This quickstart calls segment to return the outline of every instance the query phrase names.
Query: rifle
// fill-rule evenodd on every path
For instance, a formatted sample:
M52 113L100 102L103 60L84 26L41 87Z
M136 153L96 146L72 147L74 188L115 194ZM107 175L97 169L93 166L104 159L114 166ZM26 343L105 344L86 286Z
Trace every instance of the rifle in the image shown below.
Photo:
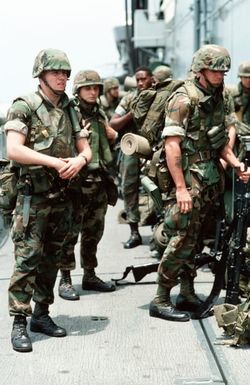
M217 301L219 297L221 291L224 285L224 279L226 268L226 264L228 253L228 242L231 236L233 229L233 223L232 221L228 227L225 217L225 210L223 198L221 195L219 202L219 205L216 211L217 218L216 219L216 223L215 242L214 246L207 255L207 260L203 257L200 262L200 257L198 254L195 258L195 263L197 267L200 267L206 263L213 262L214 264L213 270L214 276L214 280L212 288L208 296L205 301L196 312L192 314L192 319L197 319L204 318L211 315L211 310L214 305Z
M246 242L247 234L247 229L249 225L250 213L250 183L244 184L238 181L238 192L236 192L235 211L235 226L230 243L229 252L227 263L227 282L226 295L225 302L236 305L241 302L239 298L239 287L240 275L243 271L243 268L245 264L245 260L243 250L245 246ZM246 164L248 163L246 159Z
M142 279L147 275L153 272L157 272L159 264L159 262L155 262L157 263L151 263L140 265L132 266L134 265L128 266L127 266L124 272L122 277L118 279L112 279L116 284L118 283L119 285L119 281L123 280L127 277L130 272L132 272L136 283L140 281Z

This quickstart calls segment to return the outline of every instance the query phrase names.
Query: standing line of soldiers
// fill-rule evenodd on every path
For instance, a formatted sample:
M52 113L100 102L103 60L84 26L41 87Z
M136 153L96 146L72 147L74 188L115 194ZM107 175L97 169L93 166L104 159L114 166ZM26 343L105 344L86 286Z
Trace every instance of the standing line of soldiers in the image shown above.
M59 295L66 300L79 300L79 295L72 284L70 272L75 268L75 247L80 233L80 262L83 269L82 289L109 292L116 290L114 284L102 281L96 274L97 260L97 247L103 235L108 204L115 205L118 197L117 188L112 173L113 160L112 148L121 132L139 133L134 118L135 101L148 89L152 89L153 75L148 67L140 67L135 71L136 89L127 93L120 101L117 81L111 79L106 86L102 107L110 108L109 122L98 101L103 91L103 83L98 73L92 70L77 72L73 84L73 99L69 100L65 92L66 84L71 72L69 60L64 52L54 49L45 49L36 56L32 77L40 79L37 92L16 99L9 110L5 127L8 157L16 171L17 184L17 198L13 216L12 234L15 250L15 265L9 288L9 314L14 317L11 338L13 349L20 352L32 351L32 344L27 329L27 317L31 316L30 330L55 337L67 336L66 330L55 324L49 315L49 307L54 301L54 288L57 274L60 269ZM229 135L236 122L232 105L224 91L224 77L231 64L230 55L225 48L215 45L205 45L194 54L192 65L193 78L184 81L169 90L168 101L164 100L164 112L161 127L155 138L161 141L161 155L171 177L171 188L164 203L164 227L168 241L159 266L157 292L149 308L151 316L173 321L188 321L190 317L189 311L200 307L202 302L194 291L194 279L196 275L194 258L199 248L200 237L207 215L223 190L224 171L221 165L221 159L234 168L239 178L244 182L248 182L250 171L233 153ZM138 206L140 179L140 159L136 156L123 156L121 164L122 192L131 234L123 248L130 249L143 243L138 228L140 217ZM164 72L165 68L159 68L155 73L155 90L173 84L171 75ZM181 285L176 305L171 301L170 292L180 281ZM35 303L33 312L30 303L32 298ZM248 98L244 94L243 105Z

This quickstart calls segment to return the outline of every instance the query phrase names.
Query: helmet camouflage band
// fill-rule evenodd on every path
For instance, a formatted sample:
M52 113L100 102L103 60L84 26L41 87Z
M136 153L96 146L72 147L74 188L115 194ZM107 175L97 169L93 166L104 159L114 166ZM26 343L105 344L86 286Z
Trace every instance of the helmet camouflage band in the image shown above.
M68 57L67 56L64 52L56 49L45 49L41 51L40 51L35 60L32 74L33 78L39 77L44 71L53 70L64 70L68 72L68 76L69 78L71 72L71 68Z
M238 70L238 76L241 77L250 77L250 61L246 61L246 62L241 63Z
M214 71L222 71L224 72L229 71L231 64L231 59L228 51L223 47L217 45L211 44L207 44L209 45L205 45L195 52L193 59L191 68L194 73L201 71L203 69L208 69Z
M73 95L77 94L78 91L81 87L86 86L99 85L100 87L100 93L102 93L103 89L103 83L99 75L96 71L90 70L86 70L84 71L79 71L76 75L74 79L73 85L73 89L72 91Z
M104 93L107 93L110 89L119 87L119 82L117 78L108 78L104 80Z

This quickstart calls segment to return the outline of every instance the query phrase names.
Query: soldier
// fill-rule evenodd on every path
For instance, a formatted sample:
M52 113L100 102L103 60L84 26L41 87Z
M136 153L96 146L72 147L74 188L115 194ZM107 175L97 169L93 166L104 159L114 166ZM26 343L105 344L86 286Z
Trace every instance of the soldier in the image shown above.
M100 95L101 106L106 115L109 121L111 119L114 113L116 108L120 101L122 97L119 88L120 87L119 80L116 78L108 78L104 80L104 88L103 95Z
M237 116L240 121L244 123L248 126L250 126L250 60L245 62L241 63L238 69L238 74L240 81L237 86L232 89L233 97L234 97L235 109Z
M140 220L139 205L140 168L140 161L138 157L134 155L126 155L122 154L121 167L120 171L121 175L121 184L122 194L124 201L124 206L131 233L129 240L124 245L125 249L133 248L143 243L139 232L138 225ZM138 95L143 90L152 87L152 74L150 69L146 67L140 67L135 71L135 75L137 86L137 90L128 92L123 98L117 107L113 116L109 124L117 131L121 133L130 132L136 133L136 127L133 121L133 115L131 111L131 103Z
M103 85L103 94L100 96L101 108L104 111L109 121L111 119L115 111L115 110L122 98L127 92L120 92L120 88L119 79L112 77L114 78L108 78L104 80ZM113 174L116 180L117 185L119 185L119 174L120 152L120 139L118 135L116 142L112 147L113 165Z
M104 229L106 211L109 203L113 205L116 203L116 197L112 195L116 193L116 188L109 173L109 168L112 163L112 156L109 141L114 141L117 134L107 123L107 118L99 106L98 99L103 89L103 83L98 73L92 70L78 72L74 78L73 93L75 97L74 103L79 112L83 129L90 132L90 144L92 151L92 160L88 165L81 188L81 197L82 205L79 213L79 207L76 207L74 218L76 222L66 238L63 247L63 257L61 265L61 272L62 276L59 287L59 295L66 300L72 300L79 299L79 296L72 285L69 271L75 268L75 260L74 249L80 231L81 237L80 255L81 261L81 266L84 271L82 282L82 288L85 290L94 290L104 292L110 292L115 290L115 285L107 282L103 282L95 273L95 269L98 264L96 253L98 244L102 237Z
M187 311L196 311L202 303L195 293L193 285L195 274L194 258L205 219L222 191L223 172L220 165L220 157L224 159L230 166L234 167L240 179L247 183L250 173L250 169L244 172L244 165L235 156L228 142L228 135L226 130L235 122L225 107L225 103L223 91L225 74L230 68L231 60L228 52L225 48L215 45L204 45L195 53L191 67L195 77L187 82L173 93L169 100L163 133L166 162L173 180L173 187L166 202L164 224L165 230L169 240L158 269L158 287L156 295L150 305L150 316L175 321L187 321L191 318ZM170 291L178 282L179 277L181 282L181 290L174 307L170 298Z
M31 316L30 327L31 332L38 332L55 337L62 337L66 335L66 330L53 322L49 315L49 306L54 300L53 290L57 274L63 240L68 231L72 215L71 202L67 193L69 184L72 184L78 173L91 159L91 153L85 133L82 133L77 119L70 118L74 111L65 92L66 84L71 72L69 60L64 52L54 49L44 49L36 57L33 69L33 77L39 79L39 86L37 92L16 99L9 109L5 129L7 136L7 151L9 159L18 163L19 173L17 202L13 218L12 238L15 246L15 264L9 287L9 310L10 316L14 316L13 328L11 338L13 349L20 352L27 352L32 350L32 344L26 329L26 317ZM31 297L35 303L33 314L30 303ZM77 150L79 156L73 156Z
M239 137L244 136L250 134L250 61L245 61L240 64L238 70L238 77L240 78L240 82L234 87L232 87L231 91L233 95L236 114L239 120L242 124L237 125L237 133ZM241 296L246 297L248 292L250 289L250 279L245 275L241 274L240 279L240 284ZM246 265L250 265L250 228L248 228L247 235L247 239L245 251ZM236 142L236 146L238 147L238 151L241 152L242 145Z

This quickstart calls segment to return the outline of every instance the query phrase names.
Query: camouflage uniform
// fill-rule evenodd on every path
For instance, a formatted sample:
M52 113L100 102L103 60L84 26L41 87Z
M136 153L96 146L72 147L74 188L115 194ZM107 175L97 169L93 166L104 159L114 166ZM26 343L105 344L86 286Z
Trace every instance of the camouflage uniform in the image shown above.
M236 114L237 114L239 120L248 126L250 125L250 88L245 88L242 83L243 82L239 82L237 86L232 88L231 92L232 92L234 100ZM238 75L240 77L250 77L250 62L244 62L239 66Z
M183 139L181 147L183 155L183 165L185 181L188 188L193 199L193 210L187 214L183 214L179 212L174 198L175 194L175 189L171 192L165 215L165 229L170 239L169 243L165 251L160 265L159 274L159 283L166 286L170 285L177 284L177 278L182 271L187 271L194 276L196 275L194 264L194 256L197 251L195 247L197 244L203 223L206 216L211 210L222 190L221 173L219 160L220 156L220 152L213 149L207 138L207 131L214 126L222 125L226 128L227 126L232 124L232 116L224 116L225 105L222 94L218 96L212 112L204 114L199 110L198 106L192 107L190 99L184 87L181 87L172 98L167 111L167 115L163 132L163 138L180 135ZM182 121L177 121L171 112L171 107L178 106L178 103L185 103L187 107L187 113ZM207 93L199 87L196 87L199 100L201 100ZM185 119L188 119L186 127L182 124Z
M122 195L124 200L124 205L125 211L127 215L127 221L130 223L137 223L140 221L139 202L140 173L140 162L139 158L135 155L128 155L122 154L120 166L121 182ZM122 116L130 111L131 102L138 96L138 90L128 92L122 99L115 111L118 115ZM134 123L132 123L126 127L126 131L122 133L129 132L136 133L137 129Z
M100 96L101 107L105 113L109 121L111 119L114 113L116 108L118 105L122 97L119 95L117 98L113 98L113 99L109 101L107 95L109 91L113 88L119 88L119 83L118 79L114 78L109 78L104 80L104 91L103 95Z
M65 191L61 194L59 180L42 167L38 171L27 166L20 166L20 176L17 201L13 219L12 238L15 245L15 254L16 262L14 272L11 278L9 289L9 309L10 315L23 314L28 316L32 313L30 301L33 294L33 301L48 304L54 303L53 289L59 265L61 252L61 246L69 228L72 215L71 202L66 190L66 186L61 186ZM80 134L80 132L74 132L68 114L69 99L64 95L60 108L54 108L39 88L37 93L41 98L41 102L44 106L44 114L47 110L46 119L51 121L51 128L56 136L49 135L46 141L42 135L32 143L32 147L39 152L58 157L74 156L74 137ZM30 128L39 130L40 135L44 129L44 123L31 110L24 98L14 102L8 113L8 121L5 126L6 132L10 129L24 134L28 139ZM30 175L33 185L31 193L32 197L29 212L29 221L27 226L23 225L25 198L24 194L26 175ZM37 177L37 184L33 181ZM51 199L49 194L51 191Z
M180 147L182 160L182 169L186 187L192 199L192 210L185 213L180 211L176 202L176 188L174 187L168 197L165 208L164 227L169 240L160 263L158 273L158 293L150 306L150 315L161 318L187 322L190 316L186 313L181 313L180 310L186 310L195 311L202 303L194 293L193 280L196 275L194 257L200 246L200 238L205 220L223 190L223 174L220 163L221 151L228 142L226 128L235 122L233 111L228 111L228 106L223 94L223 84L216 88L209 84L204 89L196 76L194 79L186 81L184 85L175 91L170 98L166 112L165 126L162 135L164 139L170 137L181 137ZM230 67L230 58L228 53L224 48L213 45L207 45L198 50L194 57L192 68L195 73L207 68L213 71L227 72ZM181 281L181 293L177 298L178 311L171 303L169 294L172 287L178 284L179 277Z
M7 134L7 148L10 157L17 167L17 199L13 217L12 237L15 248L15 264L9 287L9 312L14 318L11 340L14 350L22 352L32 351L32 344L26 329L27 325L26 317L32 314L30 322L30 330L34 332L40 332L53 337L63 337L67 334L65 329L55 324L49 315L49 304L53 303L54 298L53 291L61 256L61 247L65 237L71 227L72 215L72 205L69 191L73 184L78 182L75 177L91 156L91 152L85 135L81 130L76 114L67 96L64 92L71 70L70 64L66 54L60 50L46 49L39 52L35 60L32 74L34 78L38 77L40 85L37 92L16 99L9 110L5 127ZM30 304L32 296L35 303L33 313ZM79 156L74 156L79 150Z
M238 118L240 122L244 123L244 125L237 125L237 133L239 137L250 134L250 88L245 88L242 82L242 78L250 78L250 62L247 61L240 64L238 71L238 76L241 80L236 87L232 87L231 91L234 99L235 111ZM242 295L246 297L246 293L250 291L250 279L242 274L240 280L240 287ZM250 228L248 228L246 246L244 251L245 251L247 261L247 265L249 265L250 257ZM240 142L238 150L241 155L241 144Z
M95 280L102 289L107 288L103 291L110 291L114 290L115 286L109 286L94 275L94 269L98 266L97 255L97 247L103 235L105 222L105 216L110 199L108 186L112 188L116 188L109 173L109 169L112 164L112 155L106 132L107 117L101 109L98 103L91 104L81 99L78 95L78 90L85 86L98 85L102 91L102 83L98 74L94 71L80 71L76 76L74 80L73 93L75 96L74 102L75 108L79 114L82 127L90 132L89 143L92 150L92 160L88 165L81 182L81 189L80 206L76 202L74 209L74 223L70 231L66 237L62 249L63 255L60 267L62 271L68 271L75 268L75 257L74 250L80 232L80 262L85 274L87 271L92 273L91 278ZM72 287L68 287L68 292L63 293L59 286L59 294L65 299L71 299L69 290L72 291Z

